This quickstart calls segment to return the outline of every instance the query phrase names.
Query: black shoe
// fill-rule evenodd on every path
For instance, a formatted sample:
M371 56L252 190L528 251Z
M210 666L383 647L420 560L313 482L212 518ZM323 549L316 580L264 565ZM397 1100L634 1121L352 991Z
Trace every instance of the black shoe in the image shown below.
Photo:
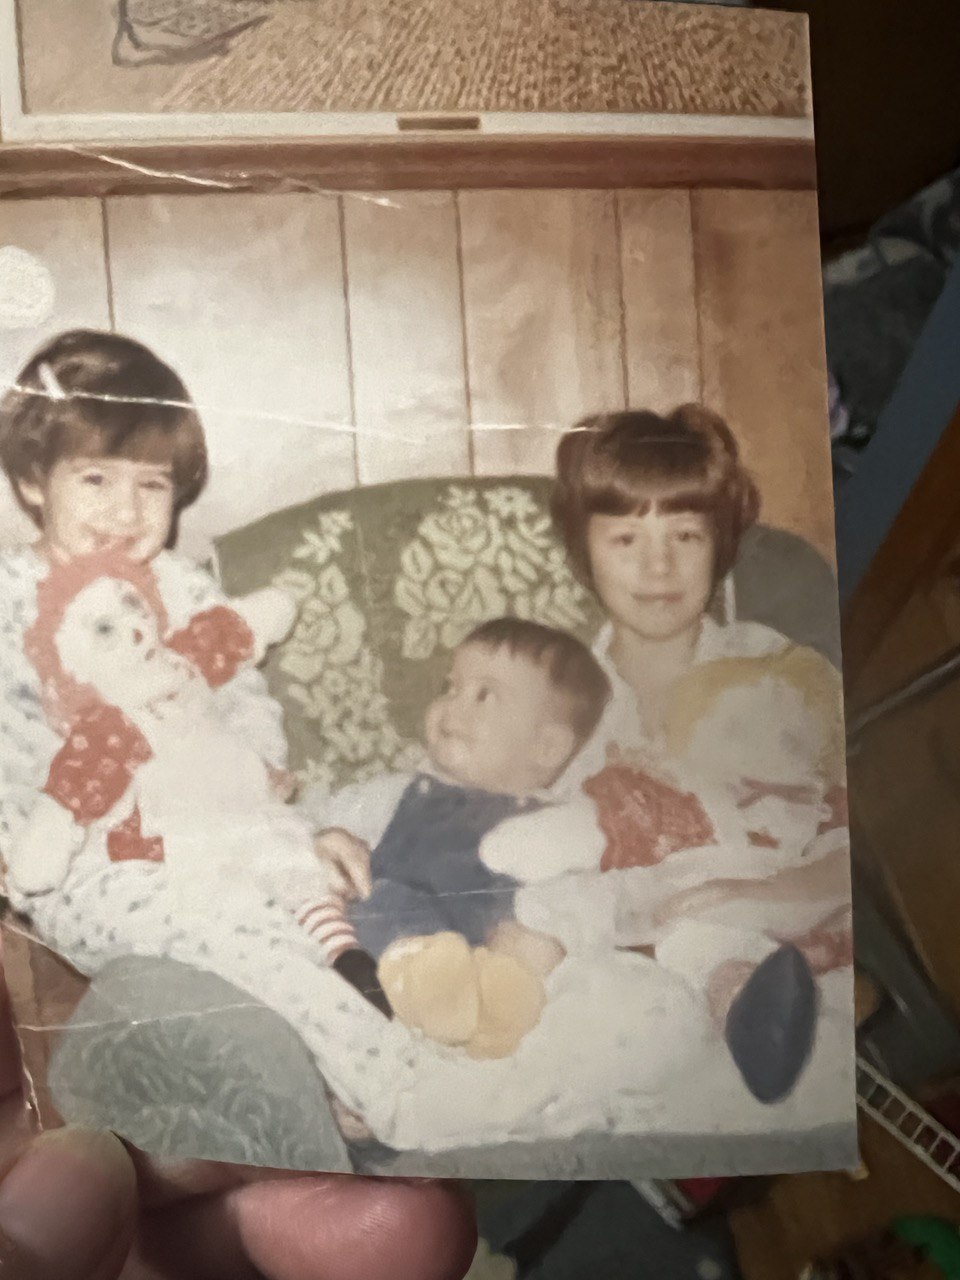
M393 1019L393 1010L377 976L377 963L370 954L357 947L342 953L333 963L333 969L357 990L375 1007L389 1019Z
M809 1058L815 1037L819 1000L818 988L806 959L796 947L784 945L764 960L756 969L731 1006L725 1023L725 1040L735 1063L751 1093L762 1103L771 1104L784 1099L793 1089Z

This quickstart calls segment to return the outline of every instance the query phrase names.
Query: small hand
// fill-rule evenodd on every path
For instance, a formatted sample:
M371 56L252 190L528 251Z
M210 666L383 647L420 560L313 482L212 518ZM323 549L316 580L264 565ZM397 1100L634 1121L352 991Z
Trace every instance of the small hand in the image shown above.
M286 639L294 627L299 609L297 602L287 591L268 586L232 602L233 608L246 622L254 637L254 660L258 665L270 647Z
M38 798L33 812L23 832L10 848L7 858L7 872L11 883L27 896L47 893L59 887L67 875L72 858L83 842L85 830L74 818L70 810L47 794L41 794Z
M372 890L371 853L369 844L340 828L329 828L319 833L315 840L315 849L318 857L327 865L332 877L331 890L349 899L370 897Z
M287 803L294 797L298 785L296 776L288 770L276 768L269 768L270 789L274 797L283 803Z
M749 898L752 881L716 880L674 894L656 908L653 914L654 924L662 926L703 914L734 900Z
M0 1275L18 1280L460 1280L470 1264L476 1239L471 1212L464 1193L442 1182L406 1182L339 1175L306 1175L197 1162L160 1166L108 1134L69 1129L34 1135L20 1089L20 1069L4 991L0 983Z

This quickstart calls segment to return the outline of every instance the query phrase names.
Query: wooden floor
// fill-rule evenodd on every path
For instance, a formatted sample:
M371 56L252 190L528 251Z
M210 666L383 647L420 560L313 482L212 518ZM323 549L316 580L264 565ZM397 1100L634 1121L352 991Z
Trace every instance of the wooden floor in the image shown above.
M763 488L767 521L805 534L829 556L832 535L815 197L809 192L542 190L360 194L199 195L0 202L0 241L30 250L48 266L57 289L56 310L44 325L30 331L0 331L0 380L8 381L40 341L57 330L78 325L116 328L151 343L180 370L204 413L216 478L186 536L196 541L318 492L420 474L550 473L558 433L584 414L633 405L665 410L699 398L727 415ZM0 539L14 530L9 506Z
M856 1180L844 1173L799 1175L777 1180L763 1202L737 1211L730 1215L744 1280L799 1280L804 1267L816 1259L826 1259L844 1247L866 1240L886 1229L895 1217L910 1214L929 1214L960 1223L960 1197L881 1128L868 1121L861 1126L861 1149L868 1176ZM920 1267L904 1276L902 1280L937 1280L942 1271Z

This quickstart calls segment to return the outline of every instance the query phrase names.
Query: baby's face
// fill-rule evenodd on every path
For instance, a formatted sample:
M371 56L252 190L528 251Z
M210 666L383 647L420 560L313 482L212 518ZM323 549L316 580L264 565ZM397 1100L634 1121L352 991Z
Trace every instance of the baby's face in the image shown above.
M441 693L428 708L425 721L425 739L430 758L444 776L463 786L518 796L547 787L553 782L575 747L575 739L566 717L563 698L554 691L548 677L535 663L504 648L492 650L482 645L465 643L455 652L451 669Z
M63 668L81 683L92 686L108 704L124 709L135 708L167 696L182 684L184 665L161 642L156 618L141 595L132 585L112 577L102 577L80 591L67 608L57 636L57 646Z

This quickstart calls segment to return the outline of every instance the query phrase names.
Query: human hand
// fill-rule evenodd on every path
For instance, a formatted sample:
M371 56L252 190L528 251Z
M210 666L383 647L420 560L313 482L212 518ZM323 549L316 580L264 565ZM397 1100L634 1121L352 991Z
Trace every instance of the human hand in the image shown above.
M325 863L332 877L331 891L340 894L349 899L355 898L366 899L372 891L371 852L368 844L340 828L329 828L319 833L315 839L315 850L321 861Z
M294 796L297 789L297 777L291 772L284 769L269 767L269 776L270 790L275 799L287 804Z
M7 854L7 875L10 883L25 895L40 895L58 888L66 877L72 858L84 840L85 830L76 820L70 810L49 795L40 794L28 821L18 839L12 842Z
M282 642L289 636L295 625L299 611L299 606L295 598L287 591L274 587L265 587L232 601L233 608L242 618L252 633L254 640L254 660L258 665L268 649L274 645Z
M704 914L735 901L742 901L750 896L752 881L715 880L672 894L653 911L654 924L661 927Z
M472 1259L476 1233L465 1195L443 1182L406 1182L335 1175L305 1175L195 1162L162 1167L110 1135L69 1129L34 1136L22 1095L19 1063L4 992L0 991L0 1274L12 1280L461 1280Z

